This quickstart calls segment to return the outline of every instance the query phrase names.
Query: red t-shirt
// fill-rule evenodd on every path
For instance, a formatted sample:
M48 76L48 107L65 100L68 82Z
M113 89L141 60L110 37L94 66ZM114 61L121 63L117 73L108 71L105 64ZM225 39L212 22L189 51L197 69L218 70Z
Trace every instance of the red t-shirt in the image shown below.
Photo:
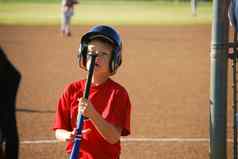
M121 136L126 136L130 134L130 118L131 106L128 94L126 90L122 86L115 82L110 79L109 78L106 82L98 86L91 85L89 99L94 106L96 110L100 113L105 120L114 125L122 127L122 132ZM63 94L60 98L58 102L55 121L54 126L54 130L59 129L65 129L71 131L76 127L78 108L78 98L82 97L84 92L85 84L86 80L82 80L71 83L65 90ZM108 143L100 134L96 129L90 119L86 119L88 120L84 120L84 125L83 129L91 129L91 131L87 133L83 134L82 139L80 145L80 159L118 159L120 155L120 142L113 144ZM73 144L69 140L67 143L66 151L70 154Z

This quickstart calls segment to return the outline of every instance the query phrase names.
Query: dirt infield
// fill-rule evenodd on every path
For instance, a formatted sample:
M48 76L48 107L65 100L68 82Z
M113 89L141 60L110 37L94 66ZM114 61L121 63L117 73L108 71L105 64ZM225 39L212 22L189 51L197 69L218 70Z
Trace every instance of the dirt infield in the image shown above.
M133 105L132 114L132 135L123 141L122 159L204 159L209 158L208 147L208 126L209 105L208 101L209 97L209 58L210 38L211 34L209 25L204 26L186 27L118 27L123 39L123 64L116 75L113 78L121 83L127 88ZM0 26L0 43L9 58L21 72L23 77L19 91L17 102L17 119L20 138L22 142L20 146L20 155L21 159L30 159L35 156L38 159L65 159L64 147L64 143L54 143L54 134L51 130L53 121L56 102L66 83L85 77L85 73L77 67L76 54L79 44L80 37L90 27L73 27L73 36L69 38L63 38L59 32L59 28L55 27L25 27L21 26L9 27ZM231 144L229 141L228 146L228 156L231 156ZM228 122L228 129L230 129L232 125ZM232 131L228 130L228 137ZM48 141L46 144L39 141Z

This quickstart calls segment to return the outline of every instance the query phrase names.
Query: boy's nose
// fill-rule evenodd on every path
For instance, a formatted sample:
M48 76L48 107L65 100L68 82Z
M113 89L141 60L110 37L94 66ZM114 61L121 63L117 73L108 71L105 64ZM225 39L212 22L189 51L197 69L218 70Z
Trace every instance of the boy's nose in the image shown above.
M100 55L99 57L98 55L96 58L96 63L98 63L101 59Z

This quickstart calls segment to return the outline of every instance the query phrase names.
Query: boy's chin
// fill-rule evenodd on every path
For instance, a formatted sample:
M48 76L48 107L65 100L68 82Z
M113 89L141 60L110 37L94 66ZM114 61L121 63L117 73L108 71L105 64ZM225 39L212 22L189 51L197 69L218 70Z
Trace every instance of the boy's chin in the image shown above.
M105 71L95 68L94 71L95 76L96 75L103 76L110 76L110 72L109 71Z

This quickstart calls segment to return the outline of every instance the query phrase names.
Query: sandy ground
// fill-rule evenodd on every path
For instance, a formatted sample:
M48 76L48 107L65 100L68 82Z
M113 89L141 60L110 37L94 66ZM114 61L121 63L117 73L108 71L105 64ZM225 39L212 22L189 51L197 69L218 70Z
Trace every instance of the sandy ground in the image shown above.
M154 140L136 141L127 140L121 143L123 146L121 158L126 159L204 159L209 158L208 145L208 141L199 139L208 139L209 131L208 119L209 111L209 75L210 68L209 64L211 25L203 25L205 26L188 27L117 27L121 34L123 41L123 63L118 72L113 78L126 87L129 93L132 103L132 134L128 137L134 139L140 138L147 139L154 138ZM73 27L73 36L69 38L63 38L59 32L59 28L55 27L30 27L16 26L8 27L0 26L0 43L9 58L16 66L23 76L17 99L17 121L21 141L55 140L54 135L51 129L53 124L55 108L58 99L65 85L71 81L84 78L86 74L77 65L76 53L79 46L80 37L89 27ZM37 155L37 159L61 159L66 158L64 150L64 143L28 143L21 143L20 148L20 155L21 159L29 159ZM228 123L228 137L231 137L231 129L232 125L229 116ZM231 156L231 144L229 141L228 146L228 156ZM198 139L198 141L193 140L185 141L182 139ZM174 140L170 141L171 138L178 138L182 140ZM230 113L230 105L227 111Z

